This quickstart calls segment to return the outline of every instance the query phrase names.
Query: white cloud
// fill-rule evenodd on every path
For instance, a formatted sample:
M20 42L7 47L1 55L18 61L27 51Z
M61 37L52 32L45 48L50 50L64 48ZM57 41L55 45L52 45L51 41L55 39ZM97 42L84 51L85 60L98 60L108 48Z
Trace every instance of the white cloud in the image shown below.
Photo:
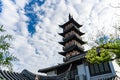
M1 14L0 15L0 24L7 26L10 26L8 27L14 29L15 28L15 24L17 21L19 17L17 13L16 6L14 5L15 4L8 0L3 0L2 2L3 6L2 7L3 9ZM7 25L6 23L7 21Z
M11 41L12 45L12 47L13 47L15 48L10 51L21 60L19 61L21 62L14 64L17 65L17 64L21 65L19 66L16 67L20 68L20 66L23 68L22 69L17 71L20 71L25 68L22 67L23 66L24 66L25 62L25 58L32 55L32 54L36 54L34 53L34 49L28 42L28 38L27 38L29 34L27 29L27 25L26 21L29 20L25 15L24 8L26 0L20 1L23 3L16 4L10 0L2 0L2 5L3 3L2 9L2 13L0 13L0 24L3 25L4 25L5 29L6 29L8 34L12 34L15 39L12 43ZM15 0L17 1L19 0ZM23 4L24 2L24 6Z
M109 27L111 31L112 23L114 17L113 17L115 10L109 6L110 2L109 0L46 0L44 4L42 6L38 6L37 4L34 5L34 9L37 14L39 19L43 21L38 23L35 28L36 28L36 33L31 38L27 29L27 25L26 21L30 20L29 19L25 14L25 10L24 9L25 5L29 3L29 1L27 0L16 0L14 4L11 0L2 0L3 6L3 10L1 14L0 12L0 24L6 25L5 26L9 33L10 33L14 36L15 40L12 43L14 49L12 49L12 53L20 59L20 61L18 62L14 62L14 70L16 71L20 71L24 69L25 68L33 72L37 72L38 69L45 67L51 66L56 64L62 62L62 56L59 55L58 52L62 51L62 45L61 47L58 43L59 40L60 42L61 38L58 34L58 32L61 32L61 30L58 25L61 24L66 23L64 22L68 21L68 14L71 13L77 22L83 25L83 27L81 30L86 33L85 38L86 40L90 35L92 36L96 36L97 30L98 29L102 30L103 29L102 27L104 26L107 34L108 33L112 32L107 32ZM41 11L41 10L45 12L46 13L42 15L38 12Z
M21 9L24 9L25 5L29 3L29 0L21 0L23 1L19 0L15 0L16 6L17 6Z

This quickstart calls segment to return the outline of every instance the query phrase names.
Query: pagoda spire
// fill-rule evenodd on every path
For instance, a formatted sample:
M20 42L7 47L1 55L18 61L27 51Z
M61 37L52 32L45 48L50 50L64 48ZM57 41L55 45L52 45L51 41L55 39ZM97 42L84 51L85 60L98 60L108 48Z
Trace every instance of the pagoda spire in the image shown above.
M69 12L69 20L73 18Z

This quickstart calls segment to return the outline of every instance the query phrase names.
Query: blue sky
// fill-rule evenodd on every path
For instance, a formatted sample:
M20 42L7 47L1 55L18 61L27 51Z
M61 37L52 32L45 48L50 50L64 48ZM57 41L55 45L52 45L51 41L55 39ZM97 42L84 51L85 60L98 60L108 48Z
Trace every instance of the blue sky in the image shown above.
M42 1L38 0L33 0L29 2L25 7L26 16L28 16L30 20L28 21L29 25L28 23L28 30L30 34L31 32L31 35L35 33L36 29L35 31L35 27L38 21L40 21L36 14L36 12L34 12L34 9L32 6L36 4L38 4L38 6L42 6L40 5L44 4L45 0ZM29 13L29 11L33 11L32 13Z
M0 13L2 10L2 2L0 0Z
M68 17L69 13L71 13L76 21L83 26L80 30L86 34L83 37L84 40L88 42L90 46L92 45L93 47L93 41L91 40L95 40L98 35L98 29L100 31L99 32L103 32L109 35L110 33L114 34L115 31L112 26L113 26L118 19L116 18L115 14L120 14L119 10L113 9L110 5L114 6L119 3L118 2L113 0L0 0L0 24L5 26L4 27L7 31L7 33L13 35L14 39L15 40L11 42L12 47L15 47L9 51L14 55L19 58L19 62L13 62L14 66L13 64L14 71L18 71L19 72L23 70L23 69L27 69L33 72L37 72L38 69L43 68L50 66L52 66L62 62L62 60L63 56L59 55L58 52L62 51L62 47L58 42L62 40L62 37L57 34L63 30L57 26L63 24L68 21ZM87 49L91 48L85 44L85 48Z
M35 10L34 12L34 5L37 4L39 6L43 5L45 1L46 0L31 0L25 5L24 10L25 8L25 14L28 18L29 16L29 21L27 21L28 23L28 30L31 35L33 35L35 32L36 31L35 28L36 24L41 20L37 17ZM40 11L39 13L42 15L43 13ZM2 3L0 3L0 5L2 8ZM14 2L15 4L15 0L11 0ZM2 10L3 9L1 9L1 10Z

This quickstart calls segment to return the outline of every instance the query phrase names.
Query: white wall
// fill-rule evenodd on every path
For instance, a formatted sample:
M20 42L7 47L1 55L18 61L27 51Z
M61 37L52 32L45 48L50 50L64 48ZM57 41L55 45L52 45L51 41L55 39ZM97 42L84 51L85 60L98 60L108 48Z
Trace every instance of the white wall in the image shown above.
M89 67L87 66L85 66L86 72L86 76L87 80L90 80L90 76Z
M115 70L116 75L120 77L120 66L114 61L112 61L113 65L113 66Z
M109 63L113 76L116 75L115 70L114 66L113 68L113 63L110 61Z
M78 74L79 76L83 75L83 76L87 77L86 69L85 64L82 64L77 66ZM82 78L81 80L83 80ZM86 80L85 78L84 80ZM81 77L80 76L80 78L81 78ZM87 78L87 80L88 80L88 79Z
M51 71L46 73L48 74L46 75L51 76L56 76L56 74L57 76L56 71Z
M78 75L86 75L85 69L85 65L83 64L77 66L78 71Z

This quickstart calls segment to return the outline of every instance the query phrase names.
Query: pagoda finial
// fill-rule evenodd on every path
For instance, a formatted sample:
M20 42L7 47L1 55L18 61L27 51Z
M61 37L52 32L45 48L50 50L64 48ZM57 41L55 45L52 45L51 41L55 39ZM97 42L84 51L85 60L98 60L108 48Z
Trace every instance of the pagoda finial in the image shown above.
M69 12L69 21L72 17L73 18Z

